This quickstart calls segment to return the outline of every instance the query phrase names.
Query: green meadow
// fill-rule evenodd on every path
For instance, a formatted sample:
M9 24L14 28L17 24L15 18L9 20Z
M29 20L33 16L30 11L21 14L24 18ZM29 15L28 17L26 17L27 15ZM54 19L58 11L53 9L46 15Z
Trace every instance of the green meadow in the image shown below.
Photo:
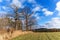
M30 33L22 35L21 35L10 40L60 40L60 32L32 32L34 33Z

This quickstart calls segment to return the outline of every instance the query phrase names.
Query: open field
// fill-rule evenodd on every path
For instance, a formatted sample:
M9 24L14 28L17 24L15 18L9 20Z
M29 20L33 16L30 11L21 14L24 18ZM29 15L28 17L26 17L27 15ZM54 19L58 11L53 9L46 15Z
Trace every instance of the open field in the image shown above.
M23 35L21 35L15 38L11 39L12 40L60 40L60 32L33 32L35 33L30 33Z

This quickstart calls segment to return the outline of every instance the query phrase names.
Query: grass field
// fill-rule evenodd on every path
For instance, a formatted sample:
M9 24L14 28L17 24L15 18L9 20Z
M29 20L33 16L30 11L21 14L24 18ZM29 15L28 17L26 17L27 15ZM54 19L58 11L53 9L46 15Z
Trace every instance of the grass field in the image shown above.
M12 39L13 40L60 40L60 32L36 32L38 33L34 32L36 33L31 33L23 35L21 35L17 37Z

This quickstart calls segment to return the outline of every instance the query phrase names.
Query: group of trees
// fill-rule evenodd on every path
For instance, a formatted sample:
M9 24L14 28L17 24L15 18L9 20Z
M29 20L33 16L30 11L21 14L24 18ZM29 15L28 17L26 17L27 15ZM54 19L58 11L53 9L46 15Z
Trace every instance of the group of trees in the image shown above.
M60 32L60 29L53 28L51 29L44 28L41 28L32 30L34 32Z
M6 18L7 18L9 22L8 21L8 26L13 27L17 30L19 29L22 30L23 26L24 25L26 29L26 31L31 30L32 26L37 24L36 18L32 16L34 13L34 11L33 13L29 7L27 7L27 6L21 9L14 5L8 7L12 8L14 13L12 14L8 12L7 16L6 14Z

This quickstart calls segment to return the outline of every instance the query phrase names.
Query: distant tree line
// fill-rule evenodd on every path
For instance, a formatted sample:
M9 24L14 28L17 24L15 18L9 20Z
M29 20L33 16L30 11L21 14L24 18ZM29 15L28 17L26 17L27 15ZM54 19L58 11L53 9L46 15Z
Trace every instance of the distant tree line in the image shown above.
M39 29L35 29L31 31L36 32L60 32L60 29L52 28L53 29L41 28Z

